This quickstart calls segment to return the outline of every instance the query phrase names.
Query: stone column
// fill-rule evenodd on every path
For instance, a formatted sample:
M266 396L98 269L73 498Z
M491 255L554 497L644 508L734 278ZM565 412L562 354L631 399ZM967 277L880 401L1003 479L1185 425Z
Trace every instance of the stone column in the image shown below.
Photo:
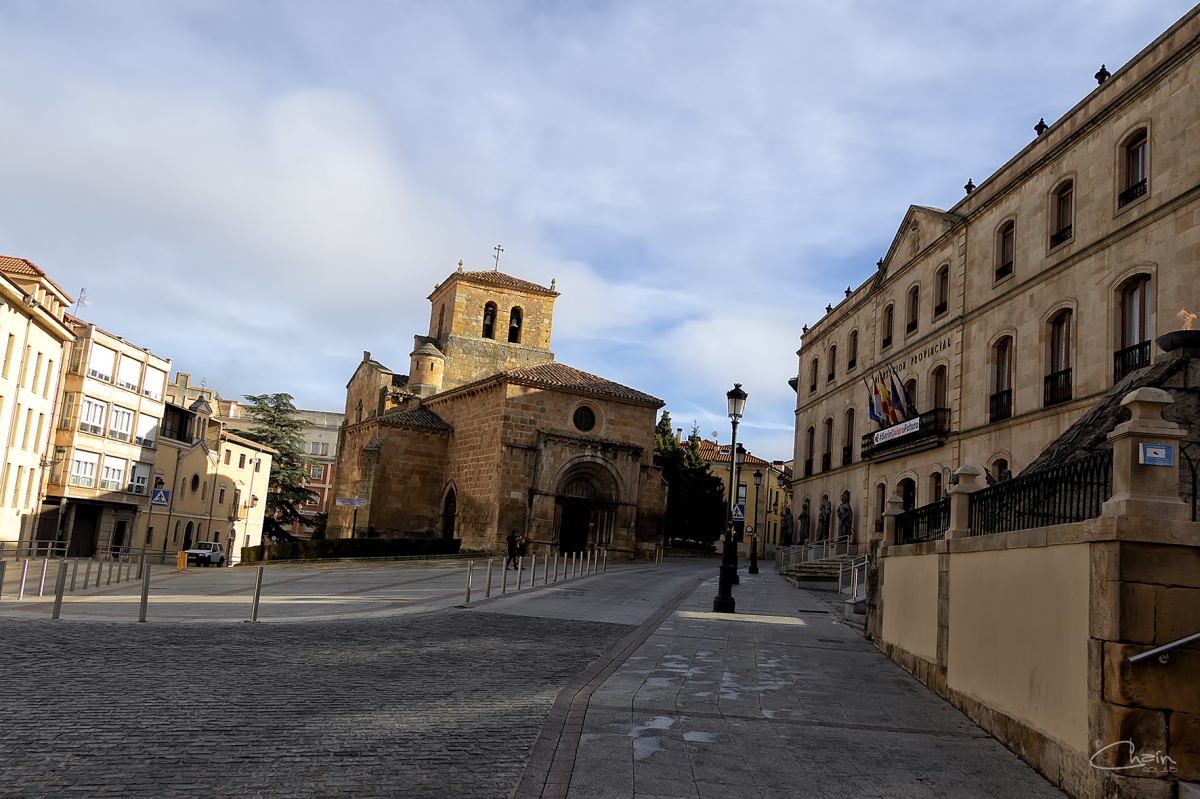
M903 501L899 496L891 495L886 499L884 514L884 546L892 546L896 545L896 517L903 512Z
M958 477L958 483L950 485L948 491L950 498L950 523L945 535L945 539L964 538L970 536L969 499L970 494L983 488L978 483L978 479L983 470L967 463L954 472Z
M1174 401L1169 393L1158 388L1143 387L1127 394L1120 403L1131 410L1132 419L1119 425L1107 437L1113 444L1113 496L1103 505L1102 516L1131 516L1156 519L1187 521L1190 517L1189 509L1179 496L1179 479L1178 472L1179 450L1178 443L1186 434L1186 429L1161 417L1162 408ZM1142 462L1143 443L1170 454L1170 465L1153 465Z

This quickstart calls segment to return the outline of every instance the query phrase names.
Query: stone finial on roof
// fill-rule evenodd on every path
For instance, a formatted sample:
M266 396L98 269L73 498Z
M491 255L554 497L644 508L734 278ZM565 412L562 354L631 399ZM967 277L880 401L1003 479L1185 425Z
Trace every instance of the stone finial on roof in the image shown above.
M553 291L555 288L556 279L552 278L550 289Z
M1044 118L1040 118L1038 123L1034 127L1036 135L1040 137L1048 128L1049 126L1045 123Z
M363 351L363 361L365 362L370 360L371 356L371 355L370 351Z
M1100 69L1094 76L1098 84L1101 85L1112 75L1106 68L1103 63Z
M460 259L457 270L458 273L462 273L464 271L463 268L463 261L464 260Z
M967 183L964 186L965 191L968 195L974 191L976 187L972 179L969 178Z

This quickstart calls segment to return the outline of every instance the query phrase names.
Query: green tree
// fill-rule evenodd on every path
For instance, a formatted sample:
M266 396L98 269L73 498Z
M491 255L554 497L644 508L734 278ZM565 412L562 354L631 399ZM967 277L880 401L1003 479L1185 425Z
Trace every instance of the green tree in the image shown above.
M289 531L293 523L302 518L296 507L319 496L305 486L309 466L314 462L302 453L303 431L308 425L292 402L293 397L285 393L259 395L245 395L247 416L255 422L255 426L241 435L273 449L278 453L272 458L264 518L264 536L281 540L293 539Z
M685 445L676 440L668 411L664 411L656 427L655 440L656 460L663 470L663 477L669 487L664 529L667 538L709 545L719 538L725 527L724 489L721 479L709 472L710 462L700 456L698 427L695 423Z

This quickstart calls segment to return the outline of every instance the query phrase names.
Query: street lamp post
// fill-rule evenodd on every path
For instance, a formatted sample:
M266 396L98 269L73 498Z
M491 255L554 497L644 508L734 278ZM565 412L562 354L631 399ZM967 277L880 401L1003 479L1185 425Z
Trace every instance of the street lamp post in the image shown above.
M736 544L734 542L733 512L737 489L737 472L736 468L737 452L736 431L744 410L747 394L742 389L740 383L735 383L734 388L727 393L727 410L731 421L732 435L730 450L730 493L727 511L727 522L722 561L719 572L718 594L713 601L713 612L728 613L735 613L735 601L732 595L732 588L737 568Z
M755 498L754 521L753 531L751 541L750 564L748 571L749 574L759 574L757 563L758 531L758 521L759 491L763 478L761 471L756 470L753 476L753 480L755 488Z

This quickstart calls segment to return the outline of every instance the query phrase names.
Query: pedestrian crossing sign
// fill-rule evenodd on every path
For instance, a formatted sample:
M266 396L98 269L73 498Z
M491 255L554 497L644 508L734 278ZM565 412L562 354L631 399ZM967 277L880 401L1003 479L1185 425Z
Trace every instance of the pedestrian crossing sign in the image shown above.
M152 489L150 501L150 505L157 507L167 507L169 504L170 494L170 490L164 489Z
M745 517L745 503L738 503L733 506L733 510L732 519L735 521L744 521Z

